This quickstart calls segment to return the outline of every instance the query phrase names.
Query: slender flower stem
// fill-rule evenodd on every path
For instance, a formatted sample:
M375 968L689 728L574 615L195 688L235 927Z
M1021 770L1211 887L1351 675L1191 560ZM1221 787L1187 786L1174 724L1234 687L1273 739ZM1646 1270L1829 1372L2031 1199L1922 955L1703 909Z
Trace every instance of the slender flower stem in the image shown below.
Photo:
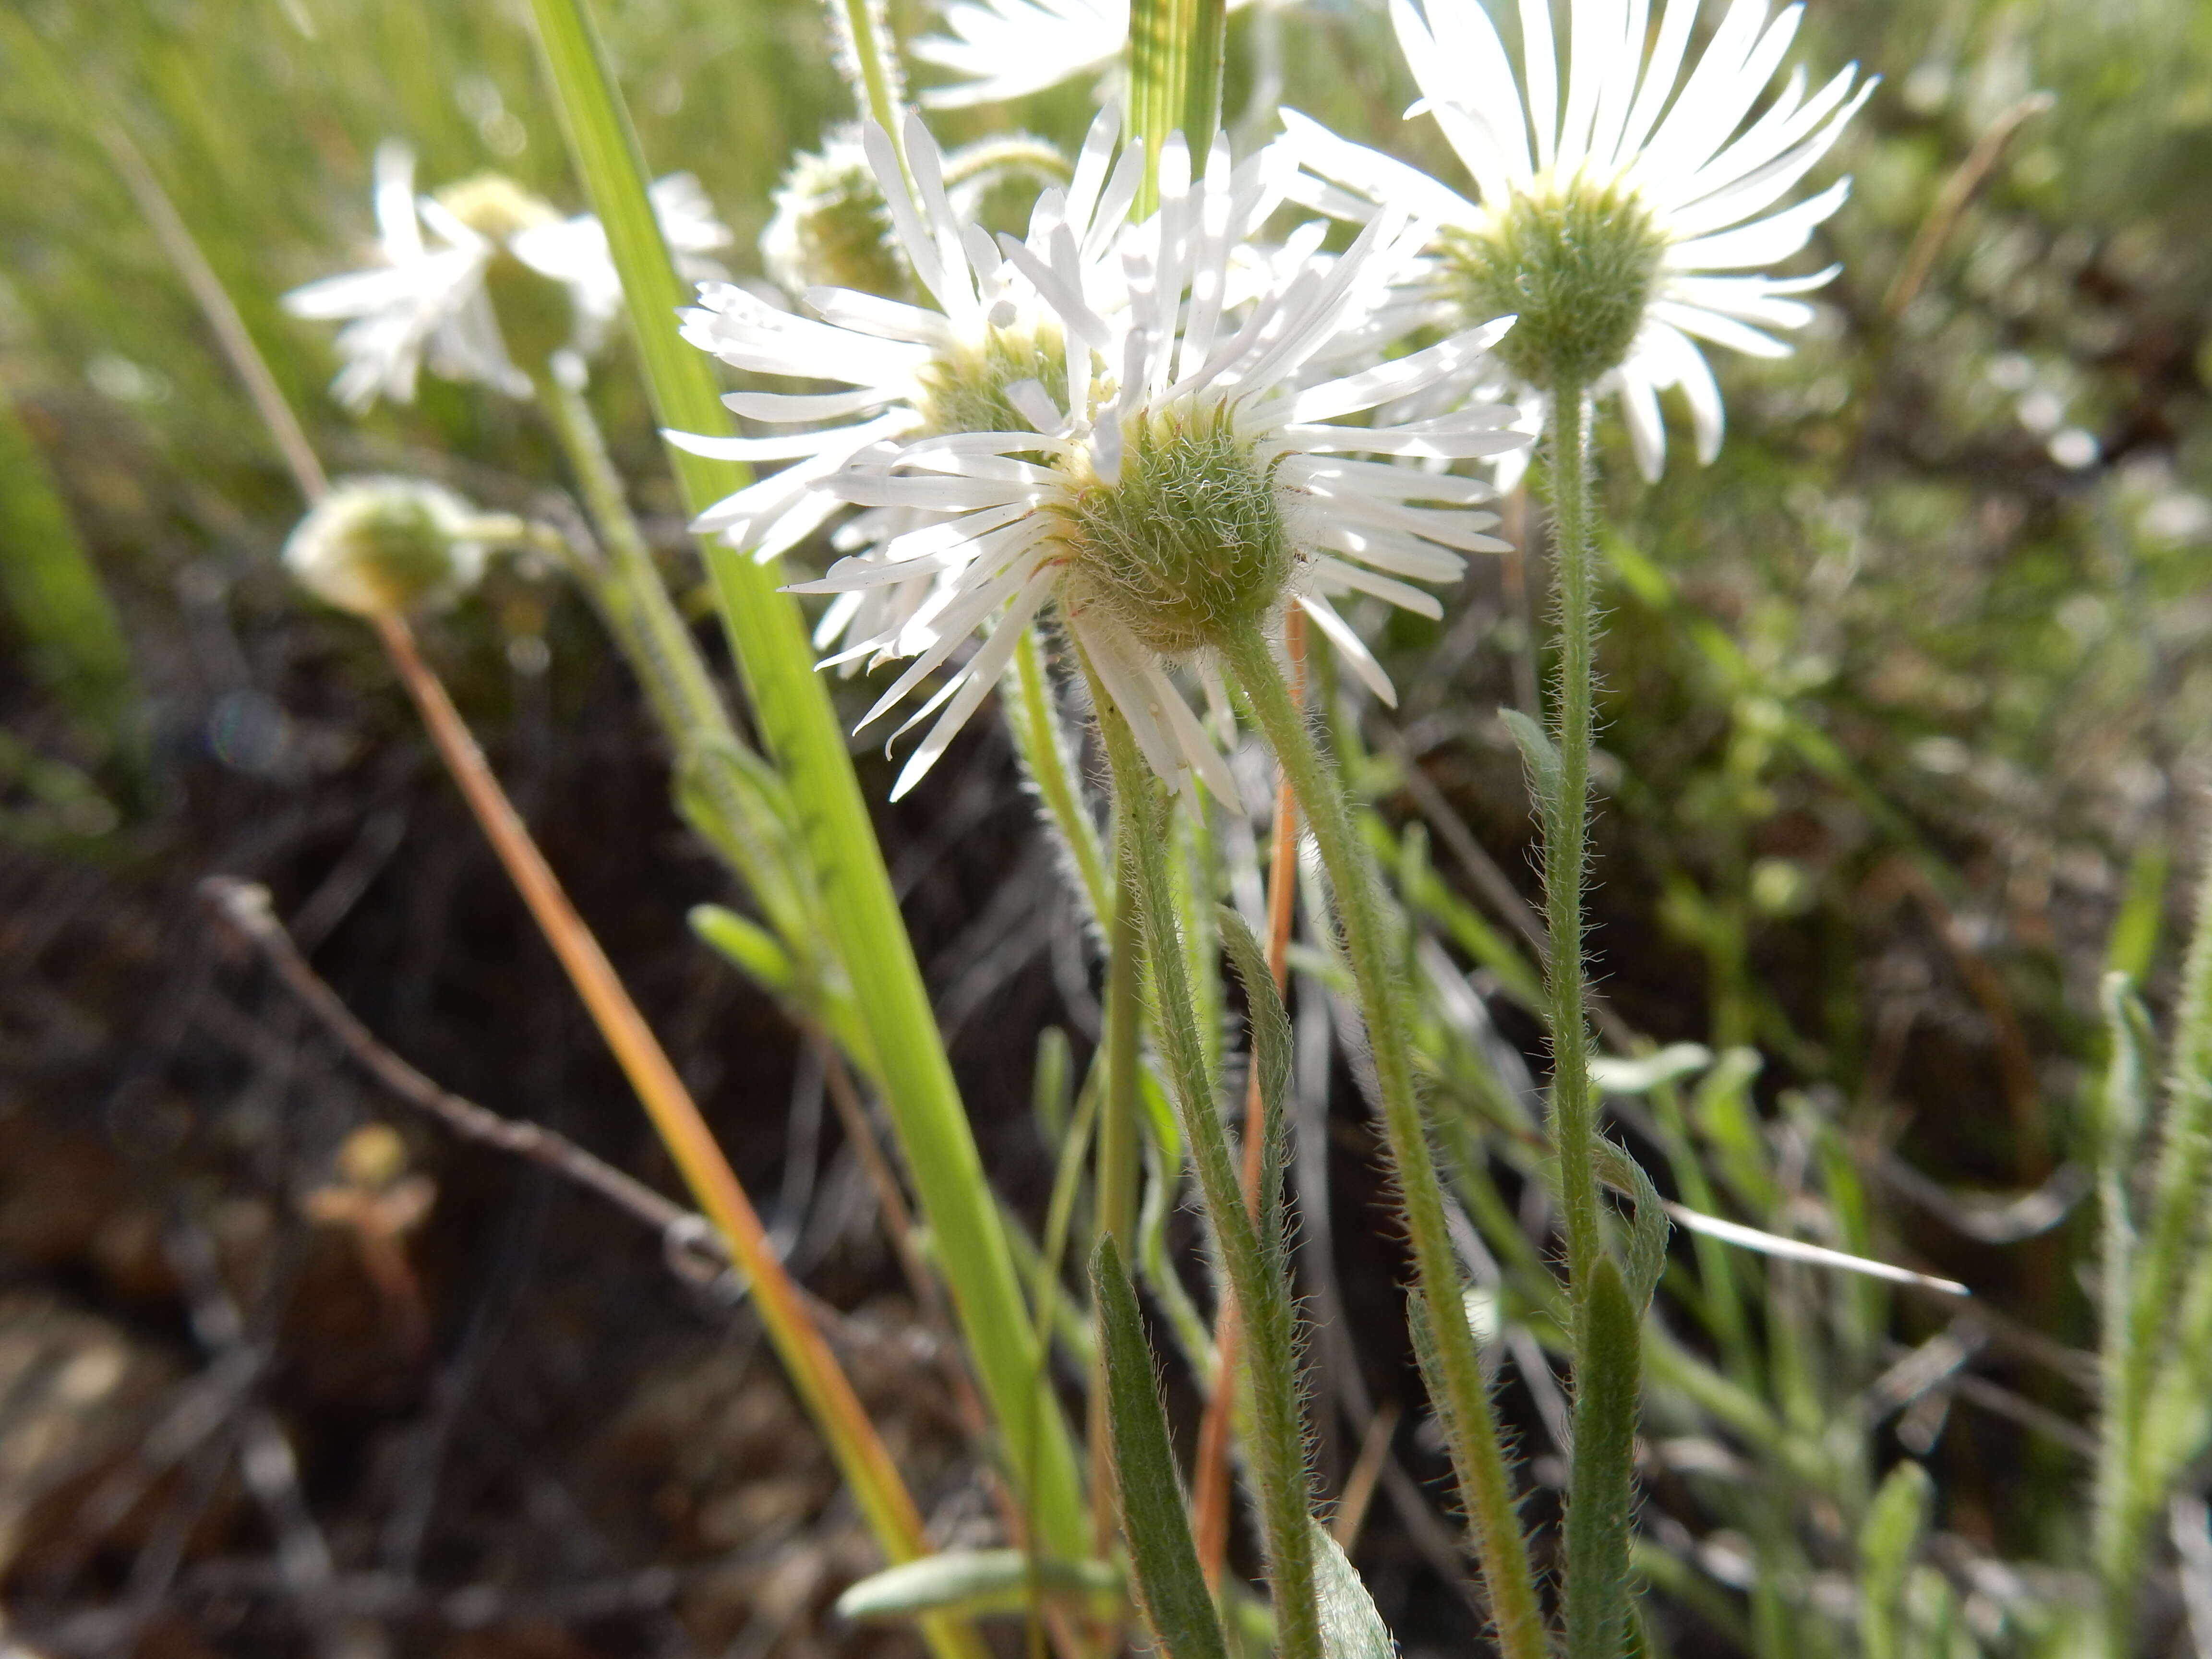
M1283 768L1312 829L1334 896L1362 1008L1382 1103L1384 1128L1414 1253L1419 1289L1433 1333L1446 1425L1503 1649L1510 1659L1546 1659L1546 1641L1536 1589L1515 1504L1510 1473L1468 1320L1446 1224L1444 1200L1418 1103L1407 1036L1370 869L1334 767L1321 754L1261 633L1255 629L1216 641Z
M1201 1423L1194 1472L1193 1500L1195 1547L1208 1583L1218 1589L1225 1556L1230 1513L1229 1451L1237 1406L1235 1380L1243 1334L1234 1297L1224 1298L1214 1328L1218 1371ZM1297 884L1298 807L1288 775L1279 768L1267 887L1267 964L1279 994L1285 989ZM1246 1093L1242 1180L1248 1213L1258 1215L1264 1158L1261 1075L1256 1066L1250 1069ZM1293 610L1286 619L1285 648L1291 665L1291 698L1302 709L1304 687L1304 634L1303 613Z
M769 1334L884 1552L896 1563L930 1552L920 1513L884 1446L768 1239L766 1231L679 1076L520 817L438 678L423 661L404 619L390 614L375 619L380 636L449 770L628 1077L689 1188L727 1244ZM931 1620L933 1647L946 1659L980 1659L981 1650L973 1629L958 1620Z
M1103 932L1114 909L1103 858L1095 825L1083 805L1079 781L1048 678L1036 630L1030 629L1017 647L1011 674L1012 695L1002 685L1001 698L1024 768L1036 789L1049 823L1067 853L1085 904Z
M605 579L596 583L597 596L629 652L665 731L678 749L703 737L736 741L727 709L691 634L672 601L627 499L626 489L610 457L602 432L582 392L549 372L535 377L539 400L568 461L610 560Z
M1589 1079L1585 988L1583 886L1586 866L1595 622L1592 568L1595 558L1594 514L1590 495L1588 397L1580 383L1556 388L1550 454L1555 520L1554 584L1559 633L1553 699L1558 787L1542 799L1548 953L1548 1013L1553 1061L1550 1133L1559 1164L1571 1294L1579 1306L1602 1248L1594 1142L1596 1133Z
M1285 1269L1272 1259L1245 1202L1215 1100L1176 923L1166 854L1170 843L1170 804L1143 759L1126 720L1095 678L1092 685L1115 785L1117 810L1132 829L1121 840L1129 854L1135 908L1142 921L1144 955L1152 981L1155 1029L1206 1208L1237 1300L1249 1322L1249 1381L1254 1403L1253 1462L1273 1603L1277 1651L1282 1659L1322 1659L1302 1390L1298 1384L1295 1309Z
M1125 799L1119 804L1115 820L1116 880L1112 898L1105 1006L1105 1087L1096 1155L1096 1233L1113 1239L1121 1257L1133 1259L1138 1211L1137 1188L1142 1057L1144 935L1135 882L1139 815ZM1094 1375L1090 1422L1094 1522L1102 1551L1110 1539L1115 1514L1115 1483L1109 1477L1111 1443L1107 1430L1106 1346L1102 1326Z
M1584 944L1590 757L1593 741L1595 528L1587 387L1578 380L1563 380L1554 389L1550 454L1555 525L1554 587L1559 638L1553 698L1556 764L1540 777L1548 936L1547 1009L1553 1059L1549 1133L1558 1164L1574 1322L1575 1439L1565 1529L1567 1630L1569 1659L1615 1659L1626 1636L1635 1393L1640 1367L1638 1310L1628 1305L1617 1267L1606 1255L1601 1227L1595 1103L1590 1085Z

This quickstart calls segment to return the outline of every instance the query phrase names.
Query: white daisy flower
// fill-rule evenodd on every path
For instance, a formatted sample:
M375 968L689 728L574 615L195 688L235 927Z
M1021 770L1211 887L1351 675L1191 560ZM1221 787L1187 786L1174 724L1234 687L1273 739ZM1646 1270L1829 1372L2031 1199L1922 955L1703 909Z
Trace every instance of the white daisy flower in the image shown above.
M284 296L286 309L306 319L345 321L334 343L344 365L332 384L338 400L358 412L379 398L412 402L420 369L524 398L532 385L509 350L540 359L562 349L594 349L621 305L621 289L601 226L589 215L562 222L550 205L497 175L483 175L428 198L416 195L414 153L399 141L386 141L376 152L374 202L380 265L307 284ZM694 260L731 240L693 178L678 174L653 186L655 210L680 260ZM543 278L566 290L544 289Z
M1391 0L1392 16L1406 59L1425 95L1409 112L1433 115L1477 185L1479 206L1400 161L1339 138L1294 112L1284 112L1289 142L1310 172L1354 193L1309 186L1302 199L1356 219L1385 200L1432 217L1441 228L1430 279L1473 316L1513 310L1522 320L1499 356L1538 403L1564 378L1601 393L1619 392L1640 470L1656 478L1666 453L1658 393L1679 386L1689 403L1701 462L1716 456L1724 428L1722 399L1698 342L1771 358L1791 349L1771 331L1804 326L1813 310L1796 296L1831 281L1838 266L1804 277L1771 276L1766 269L1799 251L1846 198L1848 179L1795 204L1778 205L1831 148L1876 83L1848 65L1808 97L1802 67L1753 118L1796 33L1803 7L1792 3L1770 19L1767 0L1733 0L1703 52L1684 73L1701 0L1667 0L1654 37L1650 0L1571 0L1564 93L1548 0L1518 0L1523 61L1519 76L1479 0Z
M1224 760L1170 673L1188 662L1213 687L1217 648L1273 629L1287 603L1300 605L1378 696L1394 701L1391 684L1330 597L1365 593L1433 617L1440 603L1409 581L1450 581L1462 569L1461 550L1496 551L1487 483L1370 456L1438 462L1492 455L1527 440L1500 429L1515 410L1482 404L1405 426L1339 424L1432 384L1466 379L1510 325L1504 319L1352 374L1309 384L1303 372L1365 319L1430 231L1387 206L1334 263L1316 262L1317 222L1292 238L1304 255L1273 262L1285 277L1237 316L1224 307L1233 250L1251 239L1282 198L1289 159L1276 150L1232 170L1226 139L1216 139L1196 186L1179 136L1162 149L1158 215L1115 233L1099 291L1120 304L1095 303L1073 234L1000 239L1008 263L1030 279L1073 343L1065 386L1016 383L1003 393L1011 419L996 429L951 429L857 459L829 480L840 498L874 508L916 508L945 516L798 590L847 593L933 568L946 577L893 649L915 659L860 723L869 726L904 701L987 623L990 635L902 729L937 716L892 792L902 796L926 775L1001 674L1023 630L1050 605L1161 776L1186 791L1200 780L1227 804L1239 799ZM1110 371L1092 379L1092 351Z
M908 114L903 133L920 200L915 199L887 134L866 123L860 141L905 264L933 306L913 305L847 288L815 286L801 295L813 318L785 312L736 284L702 284L699 306L683 313L684 337L730 365L753 374L841 386L830 392L738 392L723 399L740 416L783 428L772 435L721 439L671 433L670 441L704 456L791 464L708 508L694 524L700 533L720 532L765 561L790 550L846 507L826 482L872 446L894 457L916 440L968 431L1001 430L1021 418L1006 399L1013 384L1088 385L1091 347L1066 331L1033 280L1010 264L981 228L958 213L944 184L944 157L919 116ZM1030 236L1055 263L1043 277L1047 287L1071 281L1097 293L1109 281L1100 270L1139 186L1142 166L1126 156L1109 168L1120 117L1109 109L1096 120L1067 188L1039 194ZM842 538L850 548L910 528L910 516L864 515Z

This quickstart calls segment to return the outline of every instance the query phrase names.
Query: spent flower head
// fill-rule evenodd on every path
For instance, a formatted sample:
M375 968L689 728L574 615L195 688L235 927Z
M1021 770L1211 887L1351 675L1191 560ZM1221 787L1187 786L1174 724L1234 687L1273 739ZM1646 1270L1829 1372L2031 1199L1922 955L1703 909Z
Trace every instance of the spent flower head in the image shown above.
M1410 112L1432 115L1474 181L1480 201L1471 202L1416 170L1285 111L1288 140L1315 176L1304 198L1355 218L1386 200L1433 216L1440 229L1426 283L1474 317L1513 311L1521 321L1498 356L1521 389L1539 402L1564 385L1620 393L1639 467L1656 477L1666 450L1658 393L1679 386L1689 403L1701 461L1717 453L1723 429L1723 401L1698 341L1772 358L1790 349L1770 330L1801 328L1813 314L1799 296L1831 281L1837 268L1800 277L1771 276L1844 200L1848 179L1793 204L1778 205L1832 147L1874 86L1848 65L1808 97L1802 68L1757 113L1802 17L1796 3L1770 18L1768 0L1732 0L1705 50L1692 60L1690 40L1704 0L1667 0L1655 35L1650 0L1571 0L1564 88L1549 0L1519 0L1522 60L1517 75L1480 0L1390 0L1399 43L1424 95Z
M1361 592L1433 617L1439 602L1411 582L1455 579L1463 550L1493 550L1486 484L1419 464L1492 455L1527 441L1503 427L1516 411L1482 404L1412 423L1339 424L1431 387L1474 375L1510 319L1468 330L1410 355L1317 381L1309 371L1348 337L1367 337L1374 310L1430 234L1395 209L1379 213L1340 258L1319 258L1320 224L1301 228L1291 256L1266 261L1249 293L1231 292L1237 255L1283 199L1291 158L1271 149L1234 168L1226 139L1216 139L1198 181L1178 136L1162 148L1158 214L1112 228L1099 258L1057 216L1064 207L1047 191L1026 241L1000 238L1006 264L1037 293L1068 345L1064 380L1023 379L1002 389L1010 419L997 428L927 433L895 449L860 450L827 483L843 501L939 515L800 590L854 593L936 574L927 599L880 648L915 659L860 724L869 726L902 702L987 624L990 635L906 723L936 719L900 776L895 794L919 781L993 687L1023 631L1049 606L1162 777L1185 789L1200 779L1224 800L1237 799L1224 760L1170 674L1191 665L1219 696L1212 661L1219 647L1273 629L1288 605L1303 608L1378 696L1394 701L1389 682L1331 599ZM1141 144L1130 144L1116 174L1140 163ZM1081 167L1068 209L1088 204Z
M440 485L414 477L377 476L338 481L295 527L283 550L283 562L296 580L325 602L353 614L373 618L445 607L468 592L482 576L489 550L484 532L494 526L461 497Z
M482 173L424 198L415 192L415 155L402 142L386 141L376 152L377 265L307 284L285 295L286 309L302 318L343 321L335 343L343 363L332 390L347 408L363 410L378 398L411 402L420 370L525 398L532 392L529 373L559 351L595 351L621 304L621 290L601 225L590 215L564 220L551 205L500 174ZM675 174L652 187L656 213L679 259L701 277L718 271L704 256L730 241L694 179Z

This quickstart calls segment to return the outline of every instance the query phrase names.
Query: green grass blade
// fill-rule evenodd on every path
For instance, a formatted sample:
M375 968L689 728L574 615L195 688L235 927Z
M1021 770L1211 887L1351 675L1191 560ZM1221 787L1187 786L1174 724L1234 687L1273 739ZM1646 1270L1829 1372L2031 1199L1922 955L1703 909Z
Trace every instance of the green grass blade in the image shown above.
M872 1050L877 1075L959 1318L970 1358L1000 1427L1009 1470L1034 1523L1036 1542L1048 1553L1073 1559L1088 1550L1087 1531L1072 1445L1055 1405L1035 1386L1020 1285L833 707L817 674L799 607L781 589L777 569L717 542L703 548L718 601L765 748L785 773L806 838L834 939ZM584 0L532 0L538 36L577 168L607 232L659 420L667 428L716 434L731 430L708 359L679 337L671 313L686 300L649 204L643 160ZM687 500L696 510L746 482L744 467L679 453L672 459Z
M1865 1659L1903 1659L1909 1629L1905 1593L1911 1564L1927 1518L1933 1483L1918 1463L1908 1462L1899 1464L1884 1481L1870 1507L1860 1534L1861 1579L1861 1645Z
M1146 177L1133 212L1141 218L1158 205L1156 168L1161 146L1170 131L1182 131L1188 145L1194 173L1203 173L1207 150L1218 127L1226 21L1226 0L1136 0L1132 8L1128 45L1130 127L1146 146Z
M136 690L128 645L101 582L44 460L10 400L0 395L0 593L34 676L105 738L112 751L128 759L136 753Z

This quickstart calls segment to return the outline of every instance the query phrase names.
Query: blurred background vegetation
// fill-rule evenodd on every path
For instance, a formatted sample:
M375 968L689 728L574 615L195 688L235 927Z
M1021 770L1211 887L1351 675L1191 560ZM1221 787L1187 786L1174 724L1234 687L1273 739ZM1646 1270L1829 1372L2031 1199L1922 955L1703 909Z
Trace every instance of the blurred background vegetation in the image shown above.
M301 508L264 433L117 167L134 146L175 203L333 470L441 476L490 507L560 515L568 484L541 433L498 398L425 379L420 402L354 422L324 386L334 366L323 330L286 318L277 296L359 260L380 139L405 137L428 185L493 167L580 207L520 9L499 0L9 0L0 18L0 1573L22 1640L53 1652L762 1655L909 1646L828 1610L874 1564L743 1309L685 1290L620 1219L548 1182L394 1119L436 1200L405 1244L426 1337L347 1228L311 1219L349 1135L392 1111L229 944L193 896L222 872L265 882L318 966L386 1040L448 1087L564 1128L664 1185L666 1171L410 720L368 636L290 592L275 552ZM2100 1052L2096 988L2109 965L2169 994L2212 779L2212 10L2188 0L1814 0L1799 51L1887 78L1838 164L1856 178L1814 252L1844 270L1794 362L1720 363L1732 427L1718 462L1635 480L1617 431L1598 836L1602 984L1620 1019L1658 1043L1702 1043L1633 1110L1698 1138L1737 1213L1790 1231L1809 1206L1829 1237L1966 1281L1978 1310L1735 1268L1759 1351L1726 1372L1763 1413L1656 1376L1648 1422L1653 1639L1683 1653L1883 1651L1851 1605L1882 1565L1880 1475L1905 1452L1936 1479L1928 1540L1898 1603L1898 1653L2064 1652L2062 1617L2085 1558L2086 1099ZM661 757L588 610L551 571L507 567L477 603L437 623L432 647L581 905L608 941L785 1238L945 1542L989 1537L988 1510L820 1079L773 1006L692 941L686 907L728 896L668 808ZM1035 1224L1054 1151L1030 1108L1036 1036L1054 1024L1086 1050L1097 1010L1078 929L1002 736L981 722L918 796L878 820L1000 1190ZM1442 623L1389 622L1386 665L1414 690L1396 713L1346 704L1404 894L1492 1006L1484 1078L1465 1085L1478 1125L1498 1077L1540 1051L1493 958L1509 917L1460 845L1533 895L1526 798L1498 706L1528 702L1541 546L1474 570ZM611 0L599 9L657 172L688 169L736 232L747 268L781 172L850 106L808 0ZM1324 1398L1401 1402L1396 1457L1439 1474L1376 1227L1375 1147L1347 1073L1322 1070ZM1227 109L1263 136L1279 100L1453 175L1366 0L1241 12L1232 24ZM1477 1628L1403 1504L1377 1506L1355 1553L1409 1652L1467 1650ZM686 554L640 387L611 361L592 396L672 566ZM1015 112L1045 137L1078 137L1091 107L1081 88ZM1365 1412L1323 1425L1323 1481L1340 1489ZM1516 1384L1507 1404L1542 1475L1546 1401ZM2187 1651L2170 1574L2144 1651ZM1729 1354L1729 1322L1707 1291L1676 1322ZM950 140L991 130L988 112L939 123Z

